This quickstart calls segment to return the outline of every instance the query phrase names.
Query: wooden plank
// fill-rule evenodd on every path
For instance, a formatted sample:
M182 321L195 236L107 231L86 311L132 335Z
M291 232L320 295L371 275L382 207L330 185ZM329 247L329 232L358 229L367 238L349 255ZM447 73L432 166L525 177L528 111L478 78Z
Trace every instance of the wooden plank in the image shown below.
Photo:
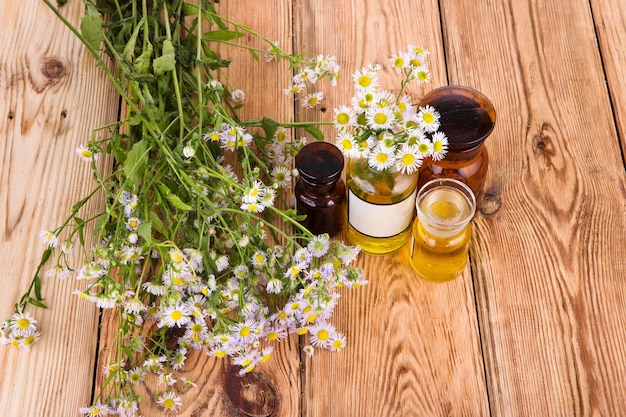
M492 416L546 415L555 416L625 416L626 401L621 391L626 377L626 335L622 327L626 317L622 299L626 289L626 248L623 244L623 232L626 228L624 170L587 0L537 0L526 2L472 2L442 1L443 20L451 82L474 86L493 99L498 115L495 131L487 143L491 156L486 199L476 223L476 238L471 249Z
M230 367L228 359L209 358L204 352L192 352L179 375L196 383L197 387L186 390L181 396L183 405L178 415L195 417L257 415L261 403L261 411L271 410L272 416L287 417L300 415L300 378L298 337L292 336L287 340L274 344L275 350L270 361L257 367L252 374L242 378L237 375L238 368ZM264 115L286 123L293 120L292 102L281 93L290 84L290 74L287 62L264 63L262 53L260 62L256 61L249 51L234 47L218 47L221 57L232 60L231 66L219 77L231 89L242 89L247 97L239 114L244 119L261 119ZM216 5L221 16L248 27L278 44L287 51L291 51L291 8L289 0L283 0L269 3L248 0L235 2L224 2ZM140 411L144 416L161 415L162 411L156 404L157 392L162 388L154 376L150 374L138 388L137 392L141 397ZM118 329L115 313L106 312L103 322L100 350L98 354L100 363L104 364L116 349L115 337ZM252 36L247 35L239 43L265 51L266 46ZM98 386L102 385L102 376L98 374Z
M0 17L2 28L0 32L0 72L0 176L0 270L3 276L3 289L0 293L0 317L6 320L12 313L13 305L27 288L45 246L39 242L38 230L54 228L60 225L70 211L71 206L94 187L89 165L76 157L75 148L87 142L93 128L115 120L117 116L117 98L93 59L42 1L31 0L20 2L0 2ZM0 382L0 416L75 416L79 408L90 403L98 318L98 313L94 306L78 299L71 291L83 287L72 279L64 280L43 277L43 294L49 310L31 309L42 332L41 342L33 347L30 352L7 347L0 348L0 365L4 375ZM71 0L63 10L68 19L77 24L83 12L83 2ZM94 202L87 207L83 215L96 212L102 207ZM77 253L70 261L80 268L82 257ZM104 169L110 163L101 159L98 164ZM52 267L52 260L42 272Z
M363 288L344 291L332 323L348 337L347 347L340 354L321 351L305 361L304 416L381 416L418 415L438 416L459 415L467 416L488 415L486 389L483 371L472 285L469 273L450 283L439 285L420 280L409 267L408 251L406 247L398 253L383 257L360 255L359 262L365 269L370 284ZM302 115L310 120L332 120L332 109L341 104L348 104L353 94L352 72L371 63L386 65L391 55L407 48L408 44L419 45L431 51L430 63L434 78L426 87L412 86L409 91L417 101L426 91L447 83L439 22L439 9L436 1L413 2L368 0L333 3L333 7L322 8L314 1L296 2L296 44L298 49L337 56L342 69L339 87L327 93L326 112L319 108ZM391 69L383 70L381 83L384 87L397 90L400 81ZM334 142L334 129L326 129L326 140Z
M603 67L606 77L611 97L611 101L623 152L626 148L626 79L623 75L623 70L626 66L626 50L622 47L626 42L626 33L624 29L626 25L626 3L622 0L609 0L603 1L591 0L593 17L602 58Z

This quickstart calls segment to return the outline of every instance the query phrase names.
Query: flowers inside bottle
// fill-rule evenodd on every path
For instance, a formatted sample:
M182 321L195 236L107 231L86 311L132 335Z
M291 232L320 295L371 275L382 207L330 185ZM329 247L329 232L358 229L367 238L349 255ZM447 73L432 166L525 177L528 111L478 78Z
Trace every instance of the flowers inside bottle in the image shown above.
M398 93L379 88L379 65L371 65L353 73L355 92L350 106L342 105L334 110L334 123L338 132L337 145L347 158L346 182L348 190L347 201L347 237L351 244L360 246L365 253L381 255L391 253L401 248L408 239L413 218L419 168L426 157L438 160L445 158L448 144L446 135L440 131L439 113L431 106L416 106L404 90L410 82L428 83L431 75L426 62L428 51L409 45L406 51L402 51L390 58L390 66L403 76Z

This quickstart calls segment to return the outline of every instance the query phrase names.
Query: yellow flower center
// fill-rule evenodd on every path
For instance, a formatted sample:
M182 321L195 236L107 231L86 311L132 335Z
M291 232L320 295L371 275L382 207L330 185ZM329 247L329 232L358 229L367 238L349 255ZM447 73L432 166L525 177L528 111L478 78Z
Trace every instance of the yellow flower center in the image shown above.
M423 118L424 122L428 123L429 124L433 122L435 118L434 119L434 115L430 112L427 112L423 114Z
M183 313L179 310L174 310L170 315L171 319L175 321L178 321L182 319L183 317Z
M338 339L334 341L332 345L334 349L341 349L343 347L343 343L342 340Z
M362 87L368 87L370 86L372 81L370 77L367 75L363 75L358 78L358 85L360 85Z
M317 337L320 341L324 341L328 339L329 335L329 333L327 330L323 329L317 333Z
M377 154L375 158L376 162L383 164L388 161L388 155L382 152L381 152Z
M396 57L394 60L394 66L398 68L401 68L404 64L404 59L400 57Z
M163 403L163 407L166 409L172 409L175 405L175 403L173 399L169 399L168 397Z
M20 329L24 330L30 327L30 321L26 318L21 318L17 321L17 325Z
M342 148L348 151L352 150L353 148L353 146L352 142L348 139L343 139L341 142Z
M271 332L267 334L267 339L271 341L277 340L279 335L278 334L277 332Z
M246 326L243 326L239 332L240 336L245 337L249 336L249 335L251 331L250 327Z
M415 161L415 159L414 155L410 154L406 154L402 156L401 160L403 165L407 166L411 166Z
M433 148L435 152L439 152L441 151L443 147L443 143L440 141L435 141L433 145Z
M344 112L337 115L337 120L336 118L337 123L341 125L345 125L348 124L350 119L348 114Z
M374 116L373 120L376 124L381 125L386 123L388 118L387 119L387 115L383 113L378 113Z
M84 149L82 150L81 151L81 155L86 158L91 158L93 157L93 153L88 150Z

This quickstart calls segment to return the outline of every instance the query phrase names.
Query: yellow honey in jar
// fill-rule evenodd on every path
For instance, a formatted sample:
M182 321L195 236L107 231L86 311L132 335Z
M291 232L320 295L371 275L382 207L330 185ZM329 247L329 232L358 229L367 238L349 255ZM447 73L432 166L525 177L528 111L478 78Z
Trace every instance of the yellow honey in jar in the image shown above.
M470 221L475 211L475 196L466 184L452 179L436 179L425 184L419 191L416 202L417 216L412 227L411 252L411 265L421 278L431 281L442 282L451 280L461 275L467 263L469 243L471 236L471 228Z

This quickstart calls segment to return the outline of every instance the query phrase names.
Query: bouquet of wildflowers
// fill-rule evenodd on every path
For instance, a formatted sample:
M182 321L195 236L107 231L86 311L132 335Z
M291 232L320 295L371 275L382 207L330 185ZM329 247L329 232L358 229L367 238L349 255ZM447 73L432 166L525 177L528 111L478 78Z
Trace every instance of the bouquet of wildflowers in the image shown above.
M395 94L390 91L379 88L379 72L382 66L374 64L356 71L353 75L355 92L350 105L342 105L334 110L334 124L338 132L337 145L346 157L367 159L368 167L375 171L398 172L410 175L417 171L426 157L430 157L434 160L444 159L447 151L448 141L445 133L440 131L439 113L431 106L420 107L414 104L410 96L404 93L405 88L410 82L426 83L430 81L431 76L427 63L428 51L410 44L406 50L392 56L389 61L391 68L403 76L399 91Z
M221 18L209 2L85 0L86 13L79 30L71 25L52 4L44 0L90 50L120 94L128 110L124 120L102 128L75 153L92 167L95 189L75 206L61 226L40 233L46 248L30 286L15 308L15 314L0 326L0 343L28 348L38 341L40 334L27 306L43 307L42 279L77 279L86 287L75 294L102 309L119 309L121 320L112 361L104 366L106 382L95 403L80 410L86 415L136 416L139 400L133 388L149 373L155 373L167 388L158 394L157 403L168 412L181 408L180 391L191 383L175 377L193 350L218 358L227 358L245 374L270 357L274 343L292 334L308 335L307 353L318 347L335 351L345 348L346 339L329 321L339 298L338 287L358 287L367 283L361 270L351 266L360 250L324 236L314 236L299 224L295 211L287 206L293 157L305 142L290 139L290 127L302 127L319 139L320 132L310 123L283 124L269 119L240 121L236 112L246 94L220 81L219 70L230 65L211 48L215 41L231 44L246 33L268 43L265 50L245 46L253 55L264 54L266 61L287 59L297 75L288 93L302 93L304 106L315 106L323 97L306 91L312 82L326 78L335 83L339 69L333 57L320 56L309 59L290 55L249 29ZM92 197L105 194L106 209L88 218L81 217L81 210ZM115 157L113 173L101 173L95 161L102 155ZM115 63L117 75L109 71L98 53L102 44ZM73 265L70 254L79 246L88 255L83 265ZM93 227L97 245L84 248L86 225Z

